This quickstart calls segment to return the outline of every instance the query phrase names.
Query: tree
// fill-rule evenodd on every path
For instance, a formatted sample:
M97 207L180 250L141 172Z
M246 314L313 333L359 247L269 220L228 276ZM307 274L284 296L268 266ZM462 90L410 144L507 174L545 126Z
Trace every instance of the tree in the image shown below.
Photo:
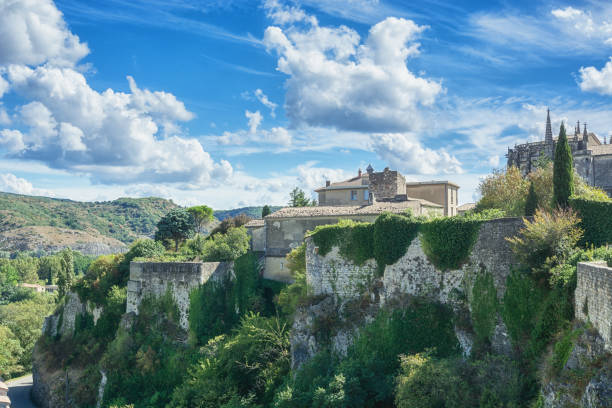
M195 228L198 233L203 233L205 225L213 220L213 209L205 205L201 205L188 208L187 211L193 217Z
M271 210L269 206L265 204L262 210L262 218L263 218L271 213Z
M564 124L562 123L555 151L553 171L553 204L563 208L567 208L569 198L573 193L573 163L572 154L568 143Z
M178 251L179 244L184 240L190 238L194 232L194 223L192 215L186 210L181 208L177 208L170 211L164 216L160 220L157 225L157 230L155 234L155 240L160 241L173 240L175 245L175 251Z
M74 280L74 261L72 252L70 248L66 248L59 253L60 265L60 269L58 277L58 293L60 298L64 296L69 290Z
M7 326L0 325L0 344L3 344L0 348L0 372L4 376L9 376L5 380L9 378L14 374L22 372L23 368L19 363L23 353L23 349L20 344L19 340Z
M533 181L531 182L530 183L529 190L525 206L525 216L533 216L538 206L538 199L535 190Z
M475 208L479 211L492 208L502 209L509 216L519 216L523 214L525 206L525 201L528 189L528 181L522 175L520 171L517 167L512 166L505 170L496 170L481 181L478 187L481 197Z
M316 205L316 201L308 199L305 192L299 188L295 187L290 194L290 198L289 205L292 207L301 207L312 206Z
M228 218L225 219L210 232L209 237L210 239L214 235L218 233L224 234L228 232L232 228L237 228L242 226L248 223L252 219L244 213L240 213L234 217Z

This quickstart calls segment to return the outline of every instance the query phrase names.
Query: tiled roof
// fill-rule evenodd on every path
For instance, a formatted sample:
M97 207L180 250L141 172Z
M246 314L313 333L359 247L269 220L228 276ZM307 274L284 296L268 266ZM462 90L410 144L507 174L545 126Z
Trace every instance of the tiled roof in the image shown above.
M247 228L255 228L262 227L266 224L265 223L263 219L253 219L243 226L245 226Z
M440 205L423 200L409 199L409 201L397 202L379 202L372 205L358 206L324 206L302 207L285 207L267 216L266 219L290 218L299 217L318 217L333 216L372 215L378 215L384 212L400 213L408 209L413 209L421 205L429 207L443 208Z
M368 177L366 173L362 176L357 176L350 179L338 182L332 183L329 186L321 187L315 190L316 192L325 190L329 190L347 188L356 188L360 187L367 188L368 184ZM362 179L365 179L366 183L363 183Z
M475 208L476 204L474 203L467 203L457 207L457 210L460 211L468 211L474 208Z
M432 181L410 182L405 183L408 187L411 186L435 185L446 184L459 188L460 186L452 182L444 180L439 181L435 180L430 180Z
M612 154L612 144L606 144L604 145L600 145L590 146L589 145L588 150L590 150L594 156L601 155L605 155Z

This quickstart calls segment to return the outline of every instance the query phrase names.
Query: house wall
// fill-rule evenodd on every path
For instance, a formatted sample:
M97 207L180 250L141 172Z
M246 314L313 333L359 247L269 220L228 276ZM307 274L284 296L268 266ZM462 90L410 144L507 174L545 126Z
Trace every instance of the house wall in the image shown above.
M374 198L378 200L395 198L397 196L406 194L406 182L404 177L397 171L391 171L386 167L383 172L373 172L368 174L369 180L369 187L372 194L374 194Z
M406 187L406 193L408 197L422 199L444 206L444 211L443 215L448 216L457 215L458 197L458 188L449 184L408 184Z
M605 262L582 262L578 264L577 273L577 286L575 292L575 317L581 320L590 322L598 331L601 336L604 340L605 350L612 351L612 268L608 267Z
M265 227L264 226L260 227L248 227L247 230L248 235L251 237L250 245L252 251L257 252L264 252L266 248L266 238Z
M364 205L368 205L369 200L364 193L369 191L366 185L365 188L353 188L326 190L323 192L319 192L319 200L318 205L323 206L343 206ZM351 200L351 191L357 191L357 200Z

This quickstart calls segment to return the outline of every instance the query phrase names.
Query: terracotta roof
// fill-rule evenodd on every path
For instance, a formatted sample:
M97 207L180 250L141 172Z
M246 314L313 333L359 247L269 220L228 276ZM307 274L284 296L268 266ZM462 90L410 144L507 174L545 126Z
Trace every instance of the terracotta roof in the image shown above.
M368 177L367 173L361 176L357 176L350 179L338 182L332 183L329 186L321 187L314 191L317 192L327 190L341 189L350 188L368 188ZM364 181L365 179L365 185Z
M262 219L254 219L245 224L244 226L247 228L255 228L262 227L265 225L265 221Z
M413 209L420 205L430 207L442 208L442 206L425 200L413 199L407 201L399 202L379 202L372 205L358 206L324 206L302 207L285 207L267 216L266 219L305 217L345 216L358 215L378 215L384 212L400 213L408 209Z
M468 211L475 208L476 204L474 203L467 203L457 207L457 211Z

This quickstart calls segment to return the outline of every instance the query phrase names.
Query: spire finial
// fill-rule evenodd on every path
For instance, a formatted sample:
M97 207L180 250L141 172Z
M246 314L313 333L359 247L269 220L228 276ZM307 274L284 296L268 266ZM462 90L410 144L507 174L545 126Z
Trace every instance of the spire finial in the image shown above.
M547 107L547 117L546 124L545 137L545 141L548 145L548 143L552 144L553 140L551 123L550 118L550 111Z

